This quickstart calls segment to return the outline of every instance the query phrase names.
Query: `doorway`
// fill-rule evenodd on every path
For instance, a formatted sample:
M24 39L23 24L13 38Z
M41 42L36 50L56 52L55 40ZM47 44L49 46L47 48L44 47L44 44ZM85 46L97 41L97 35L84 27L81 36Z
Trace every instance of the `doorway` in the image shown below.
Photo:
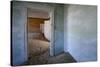
M54 51L49 48L52 48L50 47L51 43L51 24L50 20L51 22L50 13L39 9L29 9L28 7L27 12L27 17L28 15L27 20L27 42L28 40L27 44L28 43L27 47L28 53L28 64L37 64L46 63L47 62L45 58L49 55L51 55L49 54L53 52L49 52L51 51L49 50Z

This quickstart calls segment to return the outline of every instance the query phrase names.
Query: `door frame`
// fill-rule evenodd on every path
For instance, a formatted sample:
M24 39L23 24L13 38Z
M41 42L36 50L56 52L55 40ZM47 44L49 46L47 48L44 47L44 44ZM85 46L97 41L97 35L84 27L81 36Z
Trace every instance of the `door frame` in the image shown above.
M51 37L49 47L50 53L49 51L50 56L54 56L55 54L54 48L55 50L54 43L54 7L52 5L51 9L49 6L50 11L49 9L49 13L51 21ZM26 41L27 45L26 44L27 48L26 46L25 48L27 52L27 58L29 53L28 52L28 8L26 8L27 17L27 21L25 25L26 27L25 26L26 30L26 36L27 40L26 38L27 43ZM35 8L30 8L33 9ZM48 7L47 8L48 10ZM40 10L41 10L41 9L40 8Z
M55 54L55 46L54 42L55 44L54 37L54 6L51 11L50 17L51 19L51 33L50 46L50 56L54 56Z

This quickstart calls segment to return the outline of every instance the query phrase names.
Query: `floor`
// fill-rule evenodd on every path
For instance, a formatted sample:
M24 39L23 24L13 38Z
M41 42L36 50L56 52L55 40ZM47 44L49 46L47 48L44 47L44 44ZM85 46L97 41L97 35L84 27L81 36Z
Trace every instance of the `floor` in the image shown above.
M28 61L24 64L27 65L35 65L46 64L50 64L63 63L71 63L76 62L73 58L69 53L63 53L59 55L55 56L50 56L49 53L50 53L49 50L49 42L41 40L35 39L31 39L29 40L30 42L29 47L30 53L29 51L29 56Z
M76 62L72 56L68 53L63 53L56 56L51 56L49 55L50 51L49 50L49 46L50 42L45 38L43 34L42 34L37 37L33 39L34 38L29 38L28 41L28 54L29 58L28 56L28 61L21 65L35 65L46 64L50 64L63 63L71 63Z
M71 63L76 62L73 58L69 53L63 53L59 55L55 56L50 56L48 51L38 56L36 56L32 55L35 57L30 57L26 65L34 65L47 64L51 64L64 63Z

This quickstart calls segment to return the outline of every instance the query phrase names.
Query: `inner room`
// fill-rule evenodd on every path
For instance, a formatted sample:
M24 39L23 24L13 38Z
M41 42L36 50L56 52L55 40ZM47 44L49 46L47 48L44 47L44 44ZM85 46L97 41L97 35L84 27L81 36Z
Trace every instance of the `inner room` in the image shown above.
M28 7L27 12L28 10L28 15L27 15L28 17L27 20L28 18L27 27L28 32L27 30L28 38L28 63L31 64L31 63L34 64L32 63L37 64L42 63L46 63L45 59L46 61L45 57L42 57L42 55L47 54L49 55L50 49L49 47L50 43L50 36L51 30L50 21L50 17L48 12L38 9L29 9Z

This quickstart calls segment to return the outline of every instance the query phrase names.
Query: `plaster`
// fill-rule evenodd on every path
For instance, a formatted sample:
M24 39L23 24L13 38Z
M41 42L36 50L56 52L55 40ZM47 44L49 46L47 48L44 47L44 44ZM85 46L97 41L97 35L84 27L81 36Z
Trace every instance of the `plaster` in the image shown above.
M69 51L68 52L76 59L76 61L80 62L83 61L96 61L97 59L97 8L96 6L82 5L71 5L67 6L66 4L65 9L65 11L67 11L65 15L66 15L65 22L65 28L66 28L65 32L68 32L64 35L68 35L64 38L68 41L65 44L65 52Z

